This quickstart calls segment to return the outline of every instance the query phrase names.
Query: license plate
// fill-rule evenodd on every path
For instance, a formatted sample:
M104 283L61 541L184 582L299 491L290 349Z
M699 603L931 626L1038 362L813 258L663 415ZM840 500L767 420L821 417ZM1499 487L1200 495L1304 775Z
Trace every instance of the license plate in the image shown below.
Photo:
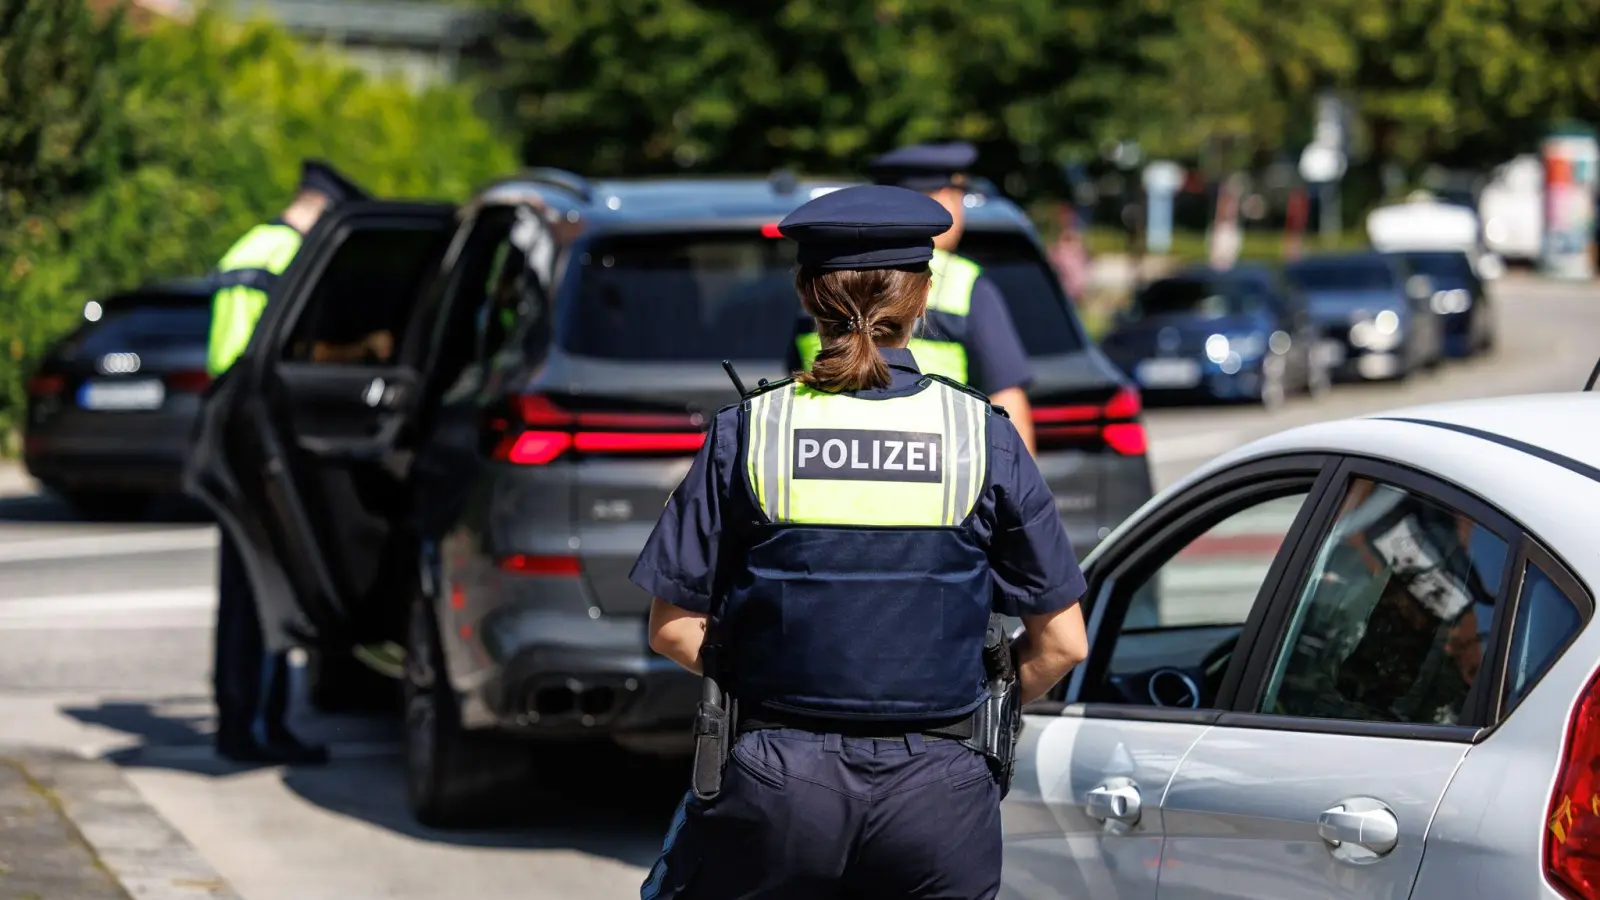
M158 379L120 382L88 382L80 388L78 398L80 406L85 409L107 411L150 410L159 408L165 400L164 386Z
M1190 359L1148 359L1138 364L1136 374L1138 380L1143 386L1153 388L1184 388L1196 386L1202 378L1198 362Z

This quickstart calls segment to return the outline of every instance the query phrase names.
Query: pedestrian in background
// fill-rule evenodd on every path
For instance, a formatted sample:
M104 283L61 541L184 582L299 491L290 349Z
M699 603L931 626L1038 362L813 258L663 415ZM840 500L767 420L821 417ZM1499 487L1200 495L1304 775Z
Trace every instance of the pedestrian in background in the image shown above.
M934 281L921 333L911 340L910 348L923 372L942 375L976 388L1006 410L1029 452L1034 452L1033 422L1026 387L1032 380L1027 353L998 286L983 275L980 265L955 253L963 236L969 171L977 158L976 148L965 142L907 146L882 155L868 165L869 174L877 184L898 186L925 194L943 206L953 221L949 230L936 237L931 269ZM791 369L809 369L822 344L809 318L803 321Z
M224 529L219 548L218 597L213 678L218 717L215 745L220 756L239 762L319 764L327 762L326 747L304 744L288 729L289 669L287 653L267 654L257 605L238 549ZM213 379L225 374L245 350L261 314L274 295L277 282L297 254L305 236L332 205L365 198L366 194L325 162L306 161L294 198L278 218L252 228L225 254L212 277L219 288L214 295L206 364ZM347 355L346 347L321 353L330 359Z
M737 700L732 751L712 800L688 793L674 816L664 847L641 892L642 900L796 900L846 896L876 898L994 898L1001 868L1000 783L973 723L988 698L983 651L992 613L1021 617L1026 635L1014 647L1022 703L1044 695L1088 651L1078 600L1086 585L1049 490L1012 424L983 395L950 379L924 375L908 344L937 284L928 264L953 218L936 200L901 187L862 185L825 194L790 213L778 231L799 244L796 288L821 340L811 371L760 389L716 415L706 442L661 516L630 577L654 597L648 629L652 648L693 672L703 672L702 648L715 646L713 671Z

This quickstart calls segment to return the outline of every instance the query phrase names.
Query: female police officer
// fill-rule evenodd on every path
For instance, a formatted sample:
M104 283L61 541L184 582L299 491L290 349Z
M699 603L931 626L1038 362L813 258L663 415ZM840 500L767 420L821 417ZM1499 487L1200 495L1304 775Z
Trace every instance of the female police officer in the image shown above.
M804 204L780 224L780 233L799 242L797 289L824 342L810 372L760 390L716 416L705 446L668 504L630 577L655 597L649 624L652 648L697 673L710 619L728 659L720 675L738 702L737 738L715 799L686 796L642 893L643 898L991 898L998 891L1001 860L998 784L984 756L955 738L986 698L982 650L991 611L1021 616L1026 630L1016 652L1022 702L1041 696L1087 653L1078 602L1085 585L1047 487L1011 424L983 398L952 382L921 375L907 346L927 302L934 237L952 226L951 217L934 199L904 188L872 185L838 190Z

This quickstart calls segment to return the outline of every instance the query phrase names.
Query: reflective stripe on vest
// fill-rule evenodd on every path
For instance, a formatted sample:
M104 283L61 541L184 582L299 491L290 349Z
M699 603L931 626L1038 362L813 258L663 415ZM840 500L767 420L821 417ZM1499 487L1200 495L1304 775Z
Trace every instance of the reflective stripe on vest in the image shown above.
M973 289L982 270L976 263L946 251L935 250L930 266L933 276L926 317L927 335L912 338L908 345L923 373L940 375L964 383L968 383L969 363L964 343ZM813 330L797 336L797 347L802 369L810 370L821 348L820 336Z
M226 271L213 272L204 277L206 288L212 293L229 287L243 287L262 291L270 295L277 285L280 275L269 270L261 268L240 268Z
M746 473L753 497L772 523L920 528L959 526L972 513L987 479L987 403L932 379L920 391L907 396L876 400L831 394L794 383L746 400Z

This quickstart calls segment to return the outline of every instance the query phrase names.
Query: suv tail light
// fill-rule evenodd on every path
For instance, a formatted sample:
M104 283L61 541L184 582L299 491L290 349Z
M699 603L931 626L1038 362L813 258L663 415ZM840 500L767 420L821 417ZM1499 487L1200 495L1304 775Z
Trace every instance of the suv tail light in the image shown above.
M1545 869L1548 879L1563 894L1576 900L1600 900L1600 792L1600 710L1600 673L1590 680L1571 713L1565 747L1550 803L1544 854Z
M31 397L44 397L60 395L65 389L65 379L58 375L37 375L28 379L26 383L26 394Z
M211 384L210 374L203 370L184 370L170 373L165 377L165 382L168 389L178 393L203 393Z
M1102 404L1039 405L1032 408L1036 444L1040 450L1080 447L1098 442L1120 455L1141 455L1147 453L1147 436L1139 418L1142 411L1142 402L1138 391L1130 386L1123 386Z
M576 577L582 574L581 562L577 556L567 555L543 555L513 554L498 559L498 567L504 571L519 574L531 575Z
M691 455L699 450L705 439L703 420L697 414L622 410L567 410L543 395L524 395L514 401L516 424L499 420L492 425L511 431L496 446L495 457L514 464L527 465L546 465L566 455L613 455L672 456Z

